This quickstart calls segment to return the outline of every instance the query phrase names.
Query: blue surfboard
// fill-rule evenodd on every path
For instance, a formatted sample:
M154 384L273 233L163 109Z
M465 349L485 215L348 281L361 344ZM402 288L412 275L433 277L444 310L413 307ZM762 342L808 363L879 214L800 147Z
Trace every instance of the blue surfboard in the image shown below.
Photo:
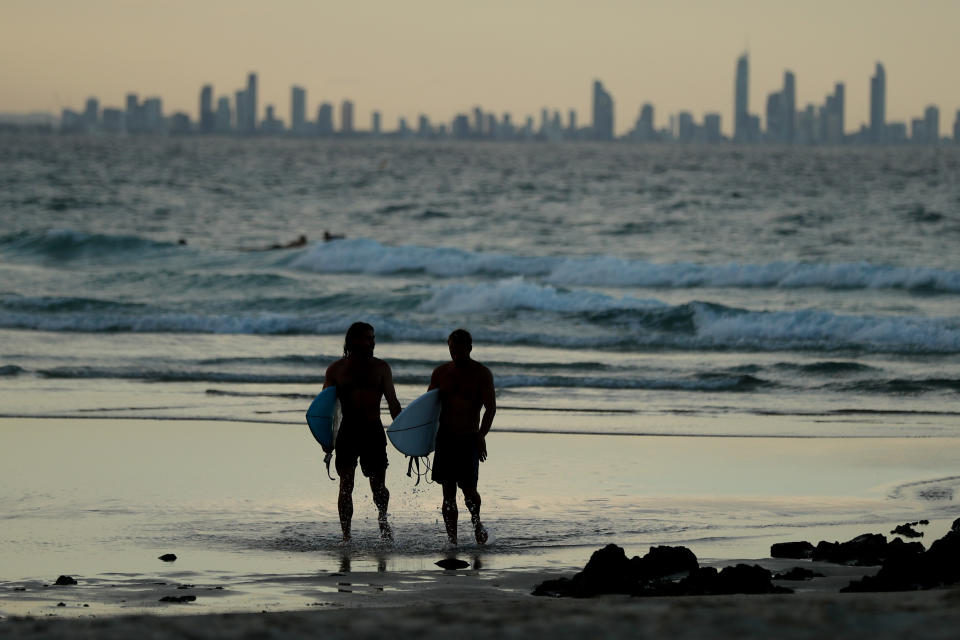
M439 390L435 389L422 395L412 402L399 414L386 431L387 435L394 446L405 455L417 457L426 456L434 451L440 409Z
M341 417L340 412L340 404L336 394L336 386L331 386L323 390L311 403L306 413L306 420L312 434L325 452L329 453L334 450Z

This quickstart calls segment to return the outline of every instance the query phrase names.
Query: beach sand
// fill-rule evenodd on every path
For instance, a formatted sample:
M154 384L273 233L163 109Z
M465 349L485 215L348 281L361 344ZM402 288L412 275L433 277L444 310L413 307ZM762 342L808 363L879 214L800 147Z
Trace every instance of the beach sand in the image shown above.
M522 638L539 637L570 638L822 638L955 638L960 624L960 589L905 593L839 594L816 589L789 595L750 595L655 598L604 596L580 600L531 597L525 593L528 584L539 578L532 574L516 574L491 580L472 575L455 574L427 581L411 591L389 591L412 576L377 577L377 583L385 589L377 595L342 592L302 611L216 614L201 614L204 596L189 605L170 605L167 615L11 618L0 623L0 636L12 638L205 638L228 637L261 638L354 638L395 637L410 634L425 638ZM367 576L352 576L351 581L358 585Z
M768 558L770 543L794 540L845 540L864 532L887 532L896 523L928 515L925 544L941 535L956 516L950 482L958 447L953 439L837 439L621 437L496 433L490 437L491 459L481 468L486 518L494 537L486 550L468 541L454 551L446 550L438 514L439 488L406 478L403 458L392 457L389 480L396 545L379 545L368 487L357 483L354 547L337 547L336 486L326 476L305 428L257 424L144 420L0 419L6 445L0 455L3 539L0 543L0 636L16 638L62 637L375 637L413 631L422 636L514 637L547 634L559 637L954 637L960 618L960 590L899 594L839 594L848 581L877 570ZM535 584L579 571L595 549L610 542L622 545L629 556L643 555L652 544L685 544L709 567L754 562L777 572L797 565L816 568L827 577L800 583L780 583L798 591L793 595L666 598L600 597L584 600L531 597ZM467 570L443 571L433 563L454 555L471 563ZM925 496L943 483L936 501L915 497L912 481L942 478L920 484ZM76 586L53 586L59 573L76 577ZM159 602L162 596L196 596L188 604ZM169 551L181 556L172 564L157 557Z

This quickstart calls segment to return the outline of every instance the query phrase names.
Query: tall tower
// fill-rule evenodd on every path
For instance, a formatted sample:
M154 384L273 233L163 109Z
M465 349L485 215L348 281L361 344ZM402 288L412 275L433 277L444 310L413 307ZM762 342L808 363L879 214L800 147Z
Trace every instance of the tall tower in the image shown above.
M744 53L737 59L735 82L734 134L734 141L740 142L747 141L749 137L749 109L748 102L749 96L748 92L749 86L749 67L748 54Z
M344 100L341 105L341 133L346 134L352 134L354 130L354 106L351 100Z
M886 84L885 71L883 66L879 61L876 65L875 75L871 79L870 106L870 128L872 143L879 144L884 142L885 136L884 134L886 125L885 119Z
M796 109L796 100L795 77L791 71L785 71L782 102L783 118L783 142L790 144L794 143L795 133Z
M254 133L257 128L257 115L258 111L257 96L257 73L251 72L248 76L248 80L246 94L247 103L246 118L246 123L245 130L249 133Z
M940 127L939 120L939 109L934 105L930 105L925 109L924 118L924 128L926 136L926 144L938 144Z
M246 132L248 123L248 113L249 102L246 91L242 89L235 91L235 129L237 133L242 133Z
M214 130L214 125L215 119L213 107L213 85L207 84L202 87L200 96L199 117L200 132L205 133L212 133Z
M332 135L334 131L333 118L333 107L329 102L324 102L318 107L317 122L317 135L326 136Z
M593 137L597 140L612 140L614 133L614 120L613 103L612 98L609 93L605 91L600 81L595 81L593 87Z
M836 83L834 95L835 96L834 100L835 110L837 115L839 136L839 142L842 142L845 134L845 87L844 83Z
M304 88L297 86L293 86L291 92L291 131L295 134L300 135L304 133L306 122L306 92Z

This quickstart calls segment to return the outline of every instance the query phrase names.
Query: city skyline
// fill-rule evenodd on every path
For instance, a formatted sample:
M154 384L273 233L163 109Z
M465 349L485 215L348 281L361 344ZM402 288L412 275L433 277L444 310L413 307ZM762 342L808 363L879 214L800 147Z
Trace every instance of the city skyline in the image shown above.
M393 130L384 129L380 110L372 111L370 128L359 127L354 119L355 104L347 98L340 103L339 120L335 122L333 103L320 102L315 122L308 117L307 92L302 86L291 86L290 118L286 124L272 104L262 105L258 99L259 78L257 72L248 72L245 85L229 95L220 95L214 110L214 86L207 83L200 89L196 115L181 111L165 115L162 96L141 97L135 93L125 95L125 109L102 105L97 97L88 98L82 111L63 108L58 128L64 133L209 134L321 136L385 135L399 137L513 140L586 140L609 141L624 139L636 142L716 142L795 144L936 144L951 138L940 135L940 108L929 104L920 115L907 121L886 120L886 73L882 62L877 62L870 84L870 121L853 132L846 132L846 84L839 81L821 104L807 103L803 109L796 108L796 74L785 69L781 89L767 94L765 117L751 112L748 98L750 58L746 51L736 59L733 93L735 119L732 137L723 136L719 112L704 113L701 125L694 114L685 110L668 115L667 127L656 126L655 105L644 102L632 128L623 136L615 134L616 101L599 80L594 80L589 124L582 126L575 109L568 110L566 122L558 109L541 108L539 121L532 115L514 119L510 112L499 114L476 104L469 113L457 113L450 122L433 122L421 112L414 127L402 116ZM952 141L960 144L960 109L952 124Z
M960 3L930 0L905 6L895 2L851 0L838 6L818 0L794 7L744 0L728 2L632 3L611 0L590 5L559 0L547 9L537 3L487 3L482 6L417 0L402 6L369 1L352 8L333 4L288 0L266 7L256 3L208 1L197 6L173 0L158 8L149 3L94 0L80 7L56 0L42 3L8 0L0 13L0 112L59 111L60 107L81 105L92 94L108 105L129 92L163 96L165 110L196 113L197 88L212 83L218 97L242 85L241 70L258 71L260 104L270 104L289 125L291 85L300 85L308 92L308 118L320 101L353 100L355 121L366 126L376 109L389 127L401 116L414 123L422 111L433 121L449 121L480 103L492 112L537 115L543 107L590 114L592 96L581 88L599 77L617 102L616 136L630 130L644 102L656 104L658 113L719 113L724 134L732 136L735 121L729 62L746 50L750 52L749 111L763 115L766 98L789 69L796 77L795 104L820 103L838 82L846 84L846 130L850 133L869 121L869 75L879 59L888 71L887 119L908 122L932 103L950 115L960 106L960 87L943 73L960 55L952 27L960 17ZM952 117L940 118L940 135L950 135Z

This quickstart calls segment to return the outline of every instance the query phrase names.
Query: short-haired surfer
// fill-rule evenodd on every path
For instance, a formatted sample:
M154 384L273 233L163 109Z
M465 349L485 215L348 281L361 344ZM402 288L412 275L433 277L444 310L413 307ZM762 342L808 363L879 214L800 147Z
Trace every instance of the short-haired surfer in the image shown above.
M356 466L359 461L362 472L369 480L374 502L378 510L378 519L381 538L392 540L392 532L387 519L389 492L385 485L385 475L388 464L385 435L380 416L381 398L385 397L392 417L396 417L402 409L397 398L389 365L384 361L374 357L375 339L374 327L366 323L358 322L350 326L345 336L344 357L331 364L326 370L324 388L335 386L340 403L342 417L335 445L336 459L335 466L340 478L338 502L339 517L344 541L350 541L353 510L352 496Z
M432 473L433 480L442 485L443 493L442 513L449 541L457 545L457 525L458 513L456 495L459 486L470 514L477 544L486 544L488 534L480 519L481 497L477 490L479 463L487 459L485 436L490 432L496 409L493 375L488 368L471 358L472 340L471 334L462 328L451 333L447 340L451 361L436 368L432 373L429 389L438 389L441 406Z

